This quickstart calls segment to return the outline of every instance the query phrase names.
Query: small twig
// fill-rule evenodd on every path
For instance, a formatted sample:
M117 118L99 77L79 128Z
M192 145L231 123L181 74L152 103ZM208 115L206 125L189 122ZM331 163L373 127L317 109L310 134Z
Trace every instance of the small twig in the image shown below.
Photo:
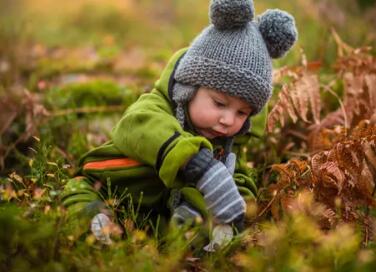
M343 53L347 53L355 51L354 50L353 48L348 45L344 42L342 40L338 34L333 27L332 29L331 27L331 32L334 39L337 45L337 53L339 57L343 57L345 54Z
M258 219L260 217L268 210L275 200L277 196L280 192L281 191L277 191L273 197L269 202L265 208L257 215Z
M369 231L368 227L369 227L367 223L365 226L365 231L364 242L365 246L368 246L369 240Z
M54 147L57 152L64 158L67 160L70 165L74 165L73 160L74 162L74 158L68 153L59 147L57 146Z
M343 103L340 98L331 88L331 86L334 82L334 80L327 85L321 86L323 87L325 91L327 91L331 94L336 97L340 105L344 118L344 122L346 130L345 131L345 136L347 136L347 128L349 128L348 120L345 108Z

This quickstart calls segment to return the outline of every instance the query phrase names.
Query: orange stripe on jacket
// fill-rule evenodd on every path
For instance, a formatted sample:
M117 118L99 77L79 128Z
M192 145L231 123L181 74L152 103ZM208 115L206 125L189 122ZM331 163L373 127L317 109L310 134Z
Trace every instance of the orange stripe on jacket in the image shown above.
M141 163L135 160L127 158L123 158L119 159L114 159L102 161L90 162L85 164L83 168L85 170L101 170L109 168L111 168L132 167L141 165Z

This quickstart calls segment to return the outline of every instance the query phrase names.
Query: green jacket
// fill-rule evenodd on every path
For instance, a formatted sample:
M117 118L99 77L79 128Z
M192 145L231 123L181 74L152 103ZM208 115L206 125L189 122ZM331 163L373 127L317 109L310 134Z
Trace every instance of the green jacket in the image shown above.
M180 177L179 170L187 161L203 147L213 150L216 144L201 136L183 129L174 115L174 103L171 98L171 90L174 83L173 74L179 60L187 49L182 49L173 56L162 73L151 92L141 95L138 100L127 109L121 119L112 131L110 141L84 155L80 161L81 169L80 174L86 178L68 182L63 197L63 204L76 213L83 209L85 205L98 199L99 192L94 190L92 184L98 181L102 184L102 197L108 197L109 191L126 192L131 196L134 203L139 203L142 197L141 206L148 208L158 209L163 212L171 203L171 191L178 191L184 198L204 214L206 213L204 201L200 193L195 189L193 184L189 184ZM256 189L252 172L246 165L246 161L238 160L234 177L239 187L240 192L253 198L256 193ZM234 147L235 151L239 151L240 145L245 136L237 138ZM133 164L123 158L129 158L137 162ZM80 197L84 200L80 202Z
M173 80L171 76L177 61L186 50L179 50L172 58L163 72L160 79L156 83L154 89L149 93L141 95L137 102L130 106L120 121L115 127L112 132L112 137L113 143L123 154L153 167L164 184L167 188L179 187L177 175L180 168L187 160L199 151L201 147L213 148L211 143L205 138L183 130L175 116L172 102L169 93Z

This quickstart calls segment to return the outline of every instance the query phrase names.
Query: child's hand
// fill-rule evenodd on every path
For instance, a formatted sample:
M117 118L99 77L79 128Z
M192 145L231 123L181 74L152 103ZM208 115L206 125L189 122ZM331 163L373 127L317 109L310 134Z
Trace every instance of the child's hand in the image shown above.
M195 182L198 190L203 194L207 207L218 222L224 224L230 223L236 219L244 217L246 206L244 199L241 196L236 186L232 176L224 164L219 161L214 159L211 151L203 147L200 152L193 157L187 164L183 171L186 179L190 179Z
M106 214L102 213L99 213L95 216L94 216L91 222L91 230L96 239L103 243L104 244L108 245L112 244L112 241L110 237L110 233L111 225L113 224L110 219Z

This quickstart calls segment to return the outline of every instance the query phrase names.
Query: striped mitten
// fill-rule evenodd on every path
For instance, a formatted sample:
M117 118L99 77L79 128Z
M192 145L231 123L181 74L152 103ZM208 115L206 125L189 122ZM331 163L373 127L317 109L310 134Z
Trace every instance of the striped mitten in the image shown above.
M241 196L236 186L232 176L226 167L223 163L213 158L213 154L209 149L203 148L189 161L183 171L186 179L189 179L196 183L196 188L203 194L206 205L216 220L220 223L225 224L239 221L244 217L246 206L244 199Z
M232 176L234 175L236 166L236 154L232 152L230 152L227 156L224 163L230 174Z

